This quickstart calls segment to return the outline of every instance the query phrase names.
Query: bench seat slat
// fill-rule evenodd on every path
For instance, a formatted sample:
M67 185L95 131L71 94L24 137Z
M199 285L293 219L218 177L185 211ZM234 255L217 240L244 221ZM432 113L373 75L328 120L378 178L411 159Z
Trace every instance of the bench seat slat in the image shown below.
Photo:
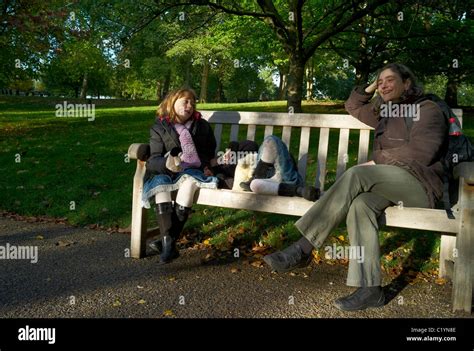
M287 215L300 216L304 215L314 203L299 197L289 197L265 195L260 195L249 192L239 192L230 190L200 189L197 200L197 204L229 208L236 208L254 211L266 212ZM390 207L386 209L384 217L381 218L381 223L389 226L434 231L438 231L443 227L443 232L450 233L457 233L459 226L459 219L452 220L448 219L445 211L421 208L406 208Z

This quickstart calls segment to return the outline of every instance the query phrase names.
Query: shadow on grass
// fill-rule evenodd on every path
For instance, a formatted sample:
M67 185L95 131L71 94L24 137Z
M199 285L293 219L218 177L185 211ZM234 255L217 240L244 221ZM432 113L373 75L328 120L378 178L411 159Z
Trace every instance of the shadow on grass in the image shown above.
M401 265L402 267L401 271L396 278L392 280L389 284L383 287L386 300L385 304L387 304L399 294L405 287L416 279L417 273L421 271L423 267L430 259L436 244L437 238L434 233L422 233L414 231L407 231L403 232L399 231L395 236L387 238L381 247L381 254L383 255L392 252L401 246L401 243L409 242L413 240L413 246L411 252L403 261ZM413 234L417 235L413 238Z

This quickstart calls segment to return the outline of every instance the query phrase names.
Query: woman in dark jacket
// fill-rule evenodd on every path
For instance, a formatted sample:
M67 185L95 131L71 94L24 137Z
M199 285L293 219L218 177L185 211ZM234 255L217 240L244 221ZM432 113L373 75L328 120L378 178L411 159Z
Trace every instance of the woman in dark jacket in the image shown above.
M375 137L373 159L365 164L356 166L346 171L326 193L294 224L304 237L284 250L264 257L265 262L277 271L286 271L309 264L312 248L320 248L329 234L345 218L351 246L348 251L349 267L347 285L357 287L356 291L350 295L336 300L334 305L342 310L359 310L371 307L383 307L385 299L381 285L380 253L377 219L387 207L396 204L400 206L432 208L442 194L442 182L443 170L440 160L446 146L447 126L442 112L436 103L428 100L420 100L422 93L412 72L402 64L388 64L378 73L376 81L369 86L354 89L345 105L348 112L363 122L375 128ZM405 119L412 118L413 122L411 129L407 128ZM372 100L376 88L380 96ZM331 253L326 246L326 253Z
M201 114L195 110L196 96L191 89L181 89L168 94L159 107L155 123L150 130L150 147L151 155L146 164L147 173L143 193L143 207L150 208L149 199L155 197L156 210L161 239L150 243L150 247L160 253L160 263L167 263L180 255L175 245L191 210L195 193L198 188L217 188L217 178L204 175L210 165L210 160L215 157L216 141L211 126L207 121L201 118ZM176 200L173 207L171 192L177 190Z

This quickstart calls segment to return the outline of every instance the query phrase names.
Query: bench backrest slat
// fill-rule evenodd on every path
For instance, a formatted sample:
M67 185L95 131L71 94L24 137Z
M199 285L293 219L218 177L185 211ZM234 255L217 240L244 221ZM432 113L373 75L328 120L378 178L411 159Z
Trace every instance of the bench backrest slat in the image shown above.
M238 141L239 125L240 124L234 124L231 126L230 139L229 141Z
M291 130L293 129L289 126L285 126L283 127L282 136L282 140L285 145L287 145L288 148L290 148Z
M256 125L249 125L247 131L247 137L246 135L247 140L255 141L256 131Z
M360 130L359 139L358 160L358 164L362 163L367 162L368 156L369 147L370 139L370 130Z
M321 191L324 191L326 172L327 158L329 139L329 128L321 128L320 133L318 149L318 157L317 172L315 184L315 187L320 188Z
M301 130L300 143L299 147L298 162L298 169L304 181L306 180L306 173L308 157L308 153L310 141L310 134L311 128L307 127L302 127Z
M349 158L348 151L350 130L359 130L359 140L357 160L358 165L368 160L369 149L372 127L361 122L354 117L346 114L297 114L262 112L206 111L202 111L203 118L212 123L217 143L217 152L221 148L223 129L223 125L231 125L230 132L230 140L239 141L239 125L247 125L247 139L255 141L257 133L257 126L265 126L264 137L273 135L275 125L282 128L282 140L289 148L291 140L291 133L296 128L301 128L300 141L298 155L298 168L305 181L308 164L308 156L310 144L310 136L312 129L320 129L317 156L317 164L316 177L314 185L324 191L326 178L330 129L339 129L339 142L337 158L336 179L340 177L346 169ZM462 109L452 109L458 117L462 126Z
M349 133L349 129L345 128L344 129L340 129L339 138L338 155L337 159L337 163L336 180L343 174L346 169L346 166L349 158L348 153Z
M222 135L222 131L223 125L221 124L215 124L214 128L214 134L216 141L216 151L220 150L220 147Z
M369 126L361 122L352 116L345 114L296 114L280 113L258 112L242 112L220 111L201 111L204 119L211 123L237 124L246 125L253 124L257 125L274 126L309 127L314 127L318 128L323 127L331 128L366 129L374 129Z
M273 135L273 126L271 125L266 125L265 128L264 133L264 137L266 137L270 135Z

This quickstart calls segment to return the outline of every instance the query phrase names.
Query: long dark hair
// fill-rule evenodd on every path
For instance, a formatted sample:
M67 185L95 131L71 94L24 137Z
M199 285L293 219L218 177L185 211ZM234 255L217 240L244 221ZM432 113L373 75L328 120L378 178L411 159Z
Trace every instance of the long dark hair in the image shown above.
M376 81L378 81L380 75L384 70L389 69L391 70L401 77L402 81L405 82L409 78L411 83L409 87L400 97L400 103L404 103L412 102L416 100L423 95L423 88L418 82L417 78L410 69L406 66L402 64L398 63L389 63L382 68L377 72ZM380 107L383 103L385 103L380 94L376 99L374 104L376 113L379 113Z

